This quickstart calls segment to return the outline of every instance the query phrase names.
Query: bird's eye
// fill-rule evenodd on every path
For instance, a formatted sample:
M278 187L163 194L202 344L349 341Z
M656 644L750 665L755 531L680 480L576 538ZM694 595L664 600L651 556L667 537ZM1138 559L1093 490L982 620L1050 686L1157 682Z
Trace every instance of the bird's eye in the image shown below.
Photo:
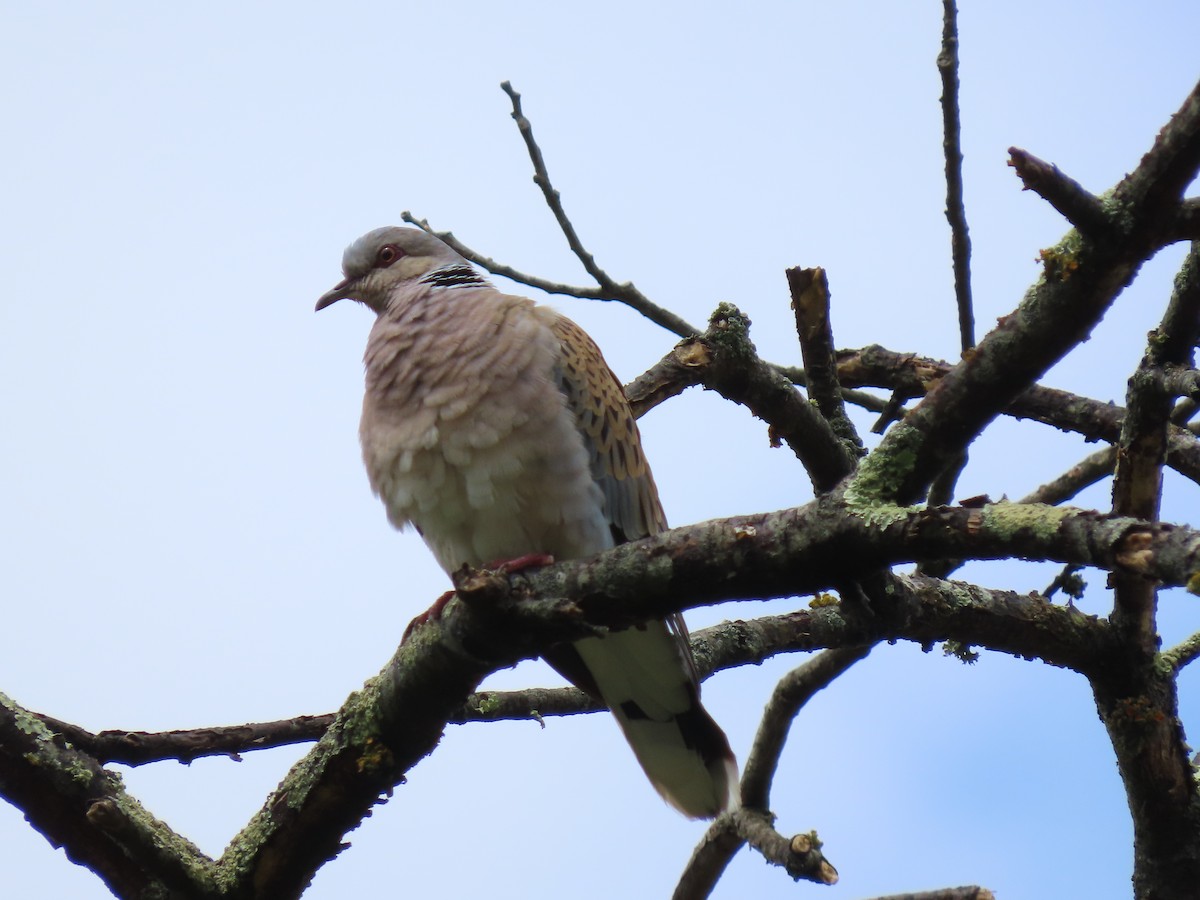
M377 254L376 265L382 267L389 266L404 255L402 250L394 244L387 244L380 248Z

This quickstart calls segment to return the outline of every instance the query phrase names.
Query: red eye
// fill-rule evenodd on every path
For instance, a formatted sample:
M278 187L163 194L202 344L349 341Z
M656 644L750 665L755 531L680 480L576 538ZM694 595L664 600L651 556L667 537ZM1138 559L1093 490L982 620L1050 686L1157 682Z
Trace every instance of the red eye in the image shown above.
M380 248L377 254L376 266L383 267L389 266L404 255L403 251L395 244L387 244Z

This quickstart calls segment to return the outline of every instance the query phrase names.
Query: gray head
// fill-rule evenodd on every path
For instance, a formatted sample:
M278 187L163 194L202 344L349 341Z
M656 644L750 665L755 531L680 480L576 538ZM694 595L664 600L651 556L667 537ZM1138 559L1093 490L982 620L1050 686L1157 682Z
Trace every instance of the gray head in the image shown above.
M342 264L344 279L320 297L316 305L318 311L341 299L355 299L379 313L386 308L390 294L396 286L414 281L434 270L453 265L467 265L466 260L439 239L419 229L385 225L363 235L345 250Z

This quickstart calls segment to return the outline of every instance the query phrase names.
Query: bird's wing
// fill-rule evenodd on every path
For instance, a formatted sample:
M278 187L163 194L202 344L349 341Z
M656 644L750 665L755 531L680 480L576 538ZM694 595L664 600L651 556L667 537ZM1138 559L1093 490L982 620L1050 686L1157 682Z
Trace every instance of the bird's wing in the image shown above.
M634 540L665 530L667 523L653 478L641 446L640 437L632 411L619 381L604 360L598 347L580 326L556 313L551 325L561 345L558 374L560 387L566 397L591 460L591 471L605 498L607 515L616 543Z
M699 681L684 619L674 614L664 621L653 621L633 629L553 649L546 659L568 678L609 704L653 784L668 801L690 816L710 816L730 804L738 773L725 736L699 702ZM608 518L616 543L651 535L666 528L666 521L630 406L619 381L606 364L597 346L578 325L559 315L551 323L561 347L558 373L561 387L590 457L593 476L603 490Z

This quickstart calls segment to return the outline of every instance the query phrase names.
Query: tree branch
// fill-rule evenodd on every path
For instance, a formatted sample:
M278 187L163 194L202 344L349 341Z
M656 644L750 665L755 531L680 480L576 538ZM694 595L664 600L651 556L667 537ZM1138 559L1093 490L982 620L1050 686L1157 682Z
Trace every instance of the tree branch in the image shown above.
M1089 441L1099 439L1115 443L1119 440L1125 408L1040 385L1032 385L1006 406L1002 412L1015 418L1037 421L1059 429L1077 432ZM839 376L843 384L891 387L901 399L923 395L934 388L953 368L945 362L894 352L877 345L854 351L842 351L839 355ZM1167 463L1189 479L1200 483L1200 442L1186 428L1168 428Z
M1058 477L1042 485L1021 499L1020 503L1032 503L1054 505L1059 505L1075 497L1079 492L1105 478L1111 476L1114 470L1116 458L1116 448L1111 445L1089 455Z
M1175 395L1166 390L1168 367L1192 368L1194 346L1200 335L1200 247L1194 244L1179 274L1166 314L1157 331L1151 334L1147 350L1129 383L1126 415L1123 421L1113 489L1113 512L1118 515L1128 515L1153 521L1158 518L1161 499L1162 471ZM1157 651L1156 596L1153 584L1140 577L1114 572L1115 601L1113 623L1147 660Z
M1137 168L1113 190L1113 203L1105 206L1110 228L1100 233L1071 232L1056 246L1043 251L1044 273L1014 312L1005 318L896 425L859 469L855 479L884 487L863 470L888 466L896 477L887 484L888 498L907 504L924 495L933 477L977 436L984 426L1068 352L1086 338L1143 262L1162 245L1179 202L1179 194L1200 167L1200 84L1168 124Z
M96 761L58 738L36 717L0 693L0 781L5 799L22 811L28 821L56 847L63 847L71 860L89 868L118 896L177 896L179 890L190 898L217 898L213 861L145 810L135 799L126 793L118 776L102 768Z
M594 257L584 246L564 209L559 192L552 185L542 152L533 136L532 125L522 111L520 94L506 81L500 85L512 102L512 116L524 141L535 171L534 179L568 242L569 247L582 264L585 270L598 284L602 295L595 299L616 300L629 306L657 324L683 338L699 331L671 312L655 305L630 282L617 283L595 261ZM516 278L524 283L531 284L527 279ZM558 289L557 293L575 293Z
M959 72L957 12L954 0L943 0L943 28L941 49L937 58L937 66L942 82L941 106L943 119L943 143L947 191L946 216L952 231L951 247L959 325L961 350L965 354L974 344L974 322L970 272L971 246L963 196L961 133L959 93Z
M743 771L741 792L743 806L765 811L770 809L770 789L792 723L803 707L815 694L830 684L839 676L870 653L870 644L826 650L797 667L780 680L764 710L761 722Z
M830 490L854 469L853 458L827 422L783 375L759 358L749 335L750 320L731 304L721 303L710 319L708 330L701 336L683 341L627 389L637 416L688 385L699 384L746 408L770 425L772 438L786 442L805 467L818 493Z
M1057 166L1046 162L1020 148L1010 147L1008 165L1014 168L1023 185L1023 189L1037 193L1083 234L1104 234L1110 227L1102 202L1073 179L1061 172Z
M911 893L895 894L873 898L871 900L995 900L995 895L989 889L977 886L964 886L960 887L949 888Z
M855 460L864 452L862 442L846 412L837 375L837 362L832 332L828 281L823 269L789 268L786 272L804 364L806 379L810 396L834 432L842 441L851 460Z

